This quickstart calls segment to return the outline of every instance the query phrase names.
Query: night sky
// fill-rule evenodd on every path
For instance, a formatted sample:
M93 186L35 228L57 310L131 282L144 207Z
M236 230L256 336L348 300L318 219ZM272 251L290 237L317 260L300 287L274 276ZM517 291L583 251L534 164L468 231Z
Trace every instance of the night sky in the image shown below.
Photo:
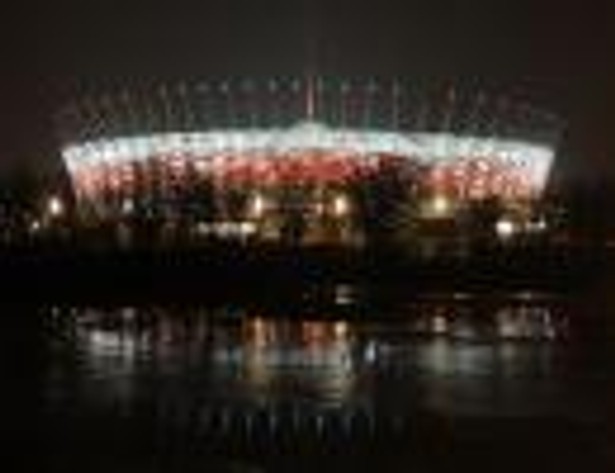
M40 169L52 163L53 138L50 117L79 83L117 83L132 77L181 78L303 75L308 70L327 75L393 77L473 81L495 92L526 99L559 114L567 122L556 180L582 201L608 221L610 203L615 197L609 183L615 183L615 136L610 127L615 106L615 6L608 8L611 2L587 1L583 2L470 0L444 3L434 1L309 1L203 0L199 2L106 0L42 2L30 1L4 3L0 26L2 68L0 74L0 168L7 174L22 164Z

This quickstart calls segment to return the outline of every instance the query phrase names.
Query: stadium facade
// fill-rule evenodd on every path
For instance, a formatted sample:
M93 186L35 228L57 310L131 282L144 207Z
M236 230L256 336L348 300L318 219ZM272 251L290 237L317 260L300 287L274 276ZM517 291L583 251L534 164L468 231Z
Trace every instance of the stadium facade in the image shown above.
M558 129L556 118L530 106L449 87L416 87L397 81L348 81L309 78L280 80L243 80L128 88L102 97L85 99L66 108L60 119L62 154L75 196L77 218L81 227L114 227L126 242L143 234L162 241L215 238L300 245L361 245L386 242L411 246L435 241L464 242L485 232L485 216L490 214L488 230L506 238L544 228L538 209L554 158Z

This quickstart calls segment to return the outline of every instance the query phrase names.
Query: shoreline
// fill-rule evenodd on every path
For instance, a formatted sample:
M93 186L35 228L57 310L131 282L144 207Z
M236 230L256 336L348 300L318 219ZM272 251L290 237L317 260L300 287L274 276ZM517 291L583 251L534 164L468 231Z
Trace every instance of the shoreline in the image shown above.
M312 291L318 299L335 301L339 294L327 292L332 287L376 288L394 298L430 293L471 293L483 295L528 291L546 293L582 293L597 285L612 272L614 260L601 252L549 248L521 249L504 252L488 251L465 257L420 258L404 255L392 250L365 251L352 249L247 247L238 245L220 245L203 248L186 248L94 249L63 244L0 248L0 283L4 289L2 299L7 302L23 301L24 293L29 301L75 303L89 301L122 302L194 301L257 300L293 301Z

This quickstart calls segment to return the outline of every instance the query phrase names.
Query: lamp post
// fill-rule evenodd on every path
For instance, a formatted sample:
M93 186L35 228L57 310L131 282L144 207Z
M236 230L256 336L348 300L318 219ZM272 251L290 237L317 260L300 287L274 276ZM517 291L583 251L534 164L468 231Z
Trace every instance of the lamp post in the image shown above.
M46 201L42 220L44 225L50 233L55 233L61 231L60 224L66 213L66 207L64 202L60 196L56 195L51 195Z
M65 211L65 207L63 201L57 196L51 196L47 202L47 215L50 220L55 220L63 216Z
M495 226L495 230L497 235L500 239L500 240L505 241L509 240L513 237L517 230L516 224L511 220L507 218L502 218L496 222Z

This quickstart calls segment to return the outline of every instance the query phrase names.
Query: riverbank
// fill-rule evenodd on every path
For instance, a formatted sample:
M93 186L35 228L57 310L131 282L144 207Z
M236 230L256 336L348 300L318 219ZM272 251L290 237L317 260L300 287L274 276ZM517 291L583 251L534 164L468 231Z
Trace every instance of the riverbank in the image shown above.
M2 298L6 301L23 301L23 293L32 301L76 303L91 301L119 302L188 301L207 301L222 302L244 296L249 300L274 298L278 303L284 299L295 300L309 288L342 284L361 286L389 286L405 294L445 291L465 291L481 293L524 290L565 292L582 290L593 284L609 271L609 259L599 252L551 248L542 248L501 251L485 251L464 257L451 256L428 259L405 256L395 251L312 248L245 247L238 245L218 245L205 248L116 250L110 249L91 249L64 245L26 246L0 249L0 283L3 288Z

